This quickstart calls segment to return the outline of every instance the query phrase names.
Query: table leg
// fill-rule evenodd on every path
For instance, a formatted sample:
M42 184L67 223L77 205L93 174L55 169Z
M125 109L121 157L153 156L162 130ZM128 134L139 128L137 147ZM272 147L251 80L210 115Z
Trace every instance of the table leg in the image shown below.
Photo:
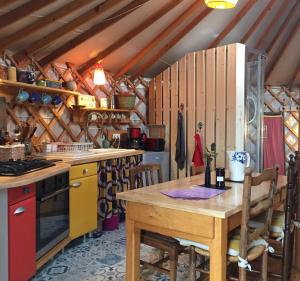
M139 281L140 279L140 236L141 232L140 229L136 229L135 226L134 221L127 218L126 219L126 281Z
M222 281L226 280L227 260L227 251L228 229L228 224L227 219L223 219L215 218L215 233L214 238L210 247L210 281Z

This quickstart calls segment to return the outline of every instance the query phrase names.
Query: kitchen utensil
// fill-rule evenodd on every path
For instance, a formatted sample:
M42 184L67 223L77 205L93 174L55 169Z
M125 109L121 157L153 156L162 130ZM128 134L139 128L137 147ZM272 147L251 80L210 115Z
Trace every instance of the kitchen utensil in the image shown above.
M51 103L52 99L52 97L51 96L47 94L43 94L41 98L42 103L45 105L47 105Z
M34 127L32 131L30 133L28 139L31 139L36 131L37 129L37 127Z
M18 94L16 98L17 101L21 103L26 101L28 100L30 95L29 94L29 93L21 89L20 89Z
M147 138L146 141L145 150L150 151L164 151L165 144L165 140L164 139L156 138Z
M141 129L139 128L129 128L127 129L128 133L130 139L136 139L141 137Z
M244 179L245 172L245 168L250 166L250 156L248 152L242 151L227 151L228 158L229 164L229 173L230 171L229 179L233 181L243 181Z
M32 84L35 82L36 75L35 74L33 71L30 71L18 70L17 74L18 78L19 83L20 82Z
M39 93L35 92L31 93L29 98L29 102L34 103L36 104L41 102L41 95Z
M57 95L58 96L54 96L52 99L52 104L56 106L57 106L62 103L62 101L61 97Z

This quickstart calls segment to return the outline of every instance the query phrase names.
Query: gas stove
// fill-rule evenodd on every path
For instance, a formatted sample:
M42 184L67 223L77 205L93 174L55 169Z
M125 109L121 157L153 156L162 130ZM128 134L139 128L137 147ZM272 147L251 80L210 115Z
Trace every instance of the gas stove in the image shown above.
M36 159L25 159L27 160L7 161L0 161L0 176L18 176L49 167L54 166L57 160Z

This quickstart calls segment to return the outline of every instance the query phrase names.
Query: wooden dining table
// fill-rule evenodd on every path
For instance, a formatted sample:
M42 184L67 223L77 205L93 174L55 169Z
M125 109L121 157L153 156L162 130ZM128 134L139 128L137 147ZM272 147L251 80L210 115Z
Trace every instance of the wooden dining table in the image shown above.
M129 191L117 193L117 199L126 200L126 281L136 281L140 280L140 250L141 230L146 230L156 232L164 235L186 239L208 245L210 252L210 281L222 281L226 280L226 270L227 266L226 259L228 232L239 226L241 222L243 184L239 183L226 181L226 185L230 188L220 195L206 200L196 200L174 199L162 194L161 191L171 190L191 187L195 185L200 185L204 183L204 175L200 175L163 183ZM252 189L252 202L255 203L268 196L268 183L264 183ZM286 182L286 176L279 176L276 196L274 202L279 205L283 199ZM212 175L212 182L214 182L214 175Z

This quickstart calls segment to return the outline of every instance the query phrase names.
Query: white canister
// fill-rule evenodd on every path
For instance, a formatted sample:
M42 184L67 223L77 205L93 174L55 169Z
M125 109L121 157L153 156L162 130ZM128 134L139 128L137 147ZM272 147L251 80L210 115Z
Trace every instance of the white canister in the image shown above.
M229 176L230 180L235 181L244 181L245 172L245 168L250 166L250 156L248 152L242 151L227 151L229 167L229 171L230 175Z

